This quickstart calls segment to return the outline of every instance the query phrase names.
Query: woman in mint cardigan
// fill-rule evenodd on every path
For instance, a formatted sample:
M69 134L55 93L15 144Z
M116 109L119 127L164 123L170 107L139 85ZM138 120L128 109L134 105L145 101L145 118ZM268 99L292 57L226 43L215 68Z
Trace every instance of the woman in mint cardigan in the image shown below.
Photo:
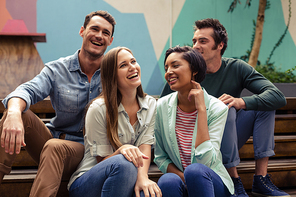
M234 193L234 188L233 183L228 173L222 163L222 158L220 150L220 146L226 120L228 111L228 107L216 98L207 94L207 92L198 84L204 79L206 71L206 64L201 54L192 48L176 46L167 50L165 57L165 78L172 90L177 91L159 99L157 103L157 113L155 123L155 135L156 141L154 161L163 173L158 183L164 197L203 196L201 197L216 196L223 197L229 196Z

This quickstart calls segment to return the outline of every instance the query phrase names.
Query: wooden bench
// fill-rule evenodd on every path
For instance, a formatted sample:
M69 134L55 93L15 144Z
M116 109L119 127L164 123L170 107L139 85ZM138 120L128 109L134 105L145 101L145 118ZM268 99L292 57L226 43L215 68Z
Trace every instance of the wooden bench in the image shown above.
M292 97L287 97L287 105L277 110L275 120L275 156L270 158L268 169L268 173L272 175L273 182L279 187L291 192L289 194L296 194L296 124L296 98ZM3 192L8 194L6 196L13 191L21 190L24 196L28 196L29 192L37 171L37 165L30 157L26 151L22 149L21 153L16 159L13 165L13 169L10 175L5 176L2 184L0 188L1 195L2 197ZM253 141L251 137L244 146L239 151L241 159L241 162L237 168L245 187L249 191L252 187L252 182L255 169L255 165L253 147ZM44 122L48 122L55 114L55 113L48 98L31 106L30 109L40 117ZM149 175L150 179L157 181L162 174L155 164L152 161L148 176ZM59 191L58 196L68 196L68 192L66 188L68 180L62 180L61 186ZM0 118L4 110L2 103L0 105Z

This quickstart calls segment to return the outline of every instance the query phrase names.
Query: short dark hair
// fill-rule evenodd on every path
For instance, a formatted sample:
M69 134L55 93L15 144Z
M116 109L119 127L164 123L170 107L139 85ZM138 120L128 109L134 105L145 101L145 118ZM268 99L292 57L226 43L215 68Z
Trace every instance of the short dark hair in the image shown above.
M192 48L188 46L182 46L184 47L178 46L174 46L176 47L169 48L166 52L165 56L164 63L166 62L168 56L173 53L182 53L182 58L188 62L190 66L191 72L192 70L192 76L194 73L198 73L194 76L194 80L199 83L200 83L204 80L206 73L207 68L206 63L203 57L197 50Z
M227 47L228 37L225 27L220 23L218 19L208 18L206 19L204 19L195 21L195 31L199 29L208 28L213 28L214 32L214 33L212 36L214 40L216 45L214 46L217 47L222 41L224 44L224 45L221 51L221 56L223 55Z
M111 24L113 28L112 27L112 32L111 37L112 37L114 33L114 29L116 24L115 18L109 13L106 11L100 10L98 11L92 12L87 15L86 15L83 27L86 28L90 21L93 16L100 16L104 18L106 20Z

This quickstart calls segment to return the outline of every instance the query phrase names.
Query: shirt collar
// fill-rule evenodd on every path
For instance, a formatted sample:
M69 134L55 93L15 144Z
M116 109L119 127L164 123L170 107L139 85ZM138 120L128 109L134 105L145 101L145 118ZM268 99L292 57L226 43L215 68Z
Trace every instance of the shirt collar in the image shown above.
M77 50L73 55L70 60L69 63L69 71L74 71L81 70L81 68L79 62L78 53L79 55L80 50Z
M137 97L139 104L140 108L139 112L140 111L143 109L149 109L149 104L148 106L147 98L146 96L142 98L142 97L137 96ZM122 104L120 103L119 107L118 108L118 112L120 112L125 111L125 110Z

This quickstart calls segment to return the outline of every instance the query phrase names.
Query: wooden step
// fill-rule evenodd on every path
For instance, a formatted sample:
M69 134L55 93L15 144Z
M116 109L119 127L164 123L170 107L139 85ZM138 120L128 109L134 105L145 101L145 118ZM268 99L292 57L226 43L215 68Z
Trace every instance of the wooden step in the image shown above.
M275 136L275 156L272 157L296 157L296 135L286 135L284 136ZM36 167L38 166L22 146L22 148L20 154L16 157L15 161L13 164L14 167ZM239 151L240 156L241 160L248 159L254 159L253 142L252 136L246 143Z
M277 109L277 113L292 113L296 114L295 113L294 111L296 110L296 97L286 97L287 104L284 107ZM288 112L283 112L286 111Z
M0 185L0 189L1 197L27 197L29 196L32 185L35 178L36 177L37 169L18 169L16 170L12 170L10 174L5 176L4 177L2 184ZM68 180L62 180L59 191L58 192L57 197L65 197L69 196L69 194L67 188Z
M275 129L274 133L277 134L296 134L296 114L277 114L275 117Z
M1 196L5 197L8 196L28 196L31 186L36 175L37 169L26 170L22 169L23 170L12 170L11 174L5 176L2 185L0 186ZM268 172L271 176L274 184L280 188L288 188L286 189L296 188L296 159L282 159L280 160L270 160L268 167ZM246 190L250 190L252 188L252 184L255 167L255 161L242 161L237 168ZM152 163L149 170L149 178L154 181L157 182L161 175L163 174L157 167L154 163ZM67 186L68 180L63 180L60 187L59 191L58 196L68 196ZM295 192L295 190L291 190L291 192ZM15 193L11 193L12 190Z
M286 135L284 136L275 136L275 147L274 152L275 150L275 156L272 157L296 157L296 135ZM239 151L240 158L243 160L244 159L254 159L253 139L252 136L243 146Z
M26 151L24 147L22 147L19 155L17 155L13 164L13 167L36 167L36 169L38 165L37 164L31 157L27 151Z

